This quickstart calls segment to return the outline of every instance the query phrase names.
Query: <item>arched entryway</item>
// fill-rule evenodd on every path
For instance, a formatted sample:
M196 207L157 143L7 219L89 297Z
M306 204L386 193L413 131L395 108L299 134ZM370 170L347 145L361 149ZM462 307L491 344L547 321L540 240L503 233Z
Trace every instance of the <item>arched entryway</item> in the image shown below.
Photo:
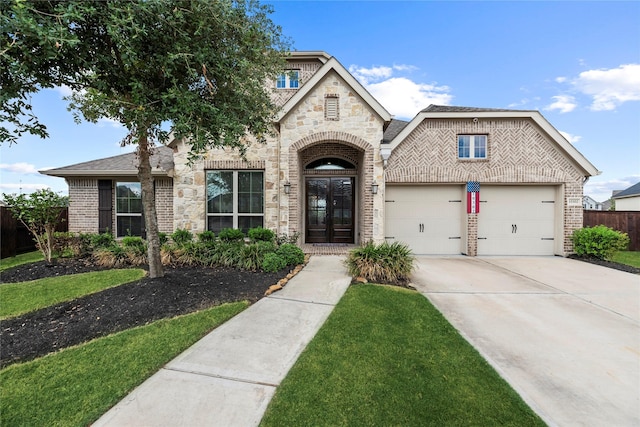
M305 191L305 243L354 243L356 222L355 207L355 182L357 169L356 165L345 159L334 157L323 157L310 162L304 167Z

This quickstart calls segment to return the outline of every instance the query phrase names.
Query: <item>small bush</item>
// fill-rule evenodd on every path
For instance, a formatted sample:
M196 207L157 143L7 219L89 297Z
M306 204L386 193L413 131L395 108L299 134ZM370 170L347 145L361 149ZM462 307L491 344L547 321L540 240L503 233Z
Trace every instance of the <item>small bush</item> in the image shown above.
M176 245L180 247L184 246L189 243L193 241L193 234L189 230L183 229L176 229L171 235L172 240Z
M281 245L280 245L276 251L276 254L283 258L286 262L285 266L286 265L296 265L304 263L304 252L300 248L293 244L287 243Z
M198 242L206 244L211 244L211 243L215 242L216 239L214 231L207 230L202 232L197 235L198 241Z
M603 225L599 225L594 227L587 227L573 231L572 238L574 246L574 250L578 256L593 257L605 260L609 260L618 250L626 250L629 244L629 238L627 234L622 232L617 231Z
M158 233L159 241L161 246L167 244L169 240L168 234L164 232L160 232Z
M122 246L125 250L133 250L131 251L146 253L146 246L145 242L141 237L135 236L127 236L123 237L121 242Z
M385 242L379 245L377 245L372 242L368 242L362 247L352 250L347 257L346 263L349 274L355 277L363 277L372 282L392 284L403 284L407 282L410 274L413 269L414 258L408 246L398 242L390 244Z
M248 236L253 242L260 241L265 241L270 242L274 241L275 237L275 233L271 230L260 227L255 227L248 230Z
M114 245L108 248L102 248L95 250L92 256L97 265L104 267L115 268L123 267L128 265L130 261L126 251L121 247L117 245Z
M72 232L56 232L53 234L54 240L53 249L53 253L61 257L78 257L83 256L90 252L90 242L87 235L84 235L80 233L77 234Z
M276 253L272 252L273 253L267 253L264 257L262 263L262 269L266 272L276 272L281 270L287 266L287 262L284 257L281 256Z
M241 230L232 228L227 228L221 230L218 235L219 239L226 242L241 241L244 239L245 235Z
M90 235L90 243L93 250L104 248L108 248L115 245L116 241L112 233L108 231L103 233L95 234Z

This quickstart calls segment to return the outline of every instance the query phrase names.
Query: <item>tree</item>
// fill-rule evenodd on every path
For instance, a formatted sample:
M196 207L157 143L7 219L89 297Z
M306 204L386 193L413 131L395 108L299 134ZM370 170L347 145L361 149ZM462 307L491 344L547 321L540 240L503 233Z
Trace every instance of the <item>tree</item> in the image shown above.
M30 232L34 235L34 239L47 262L51 264L52 260L54 238L54 233L57 226L61 221L61 214L68 203L67 197L59 195L49 189L42 189L29 194L13 195L3 194L3 197L14 217L25 225Z
M246 152L242 136L249 132L261 142L268 134L275 109L265 84L284 69L284 52L288 50L288 42L281 34L281 29L267 17L273 11L254 0L154 0L105 1L75 0L61 1L13 0L2 2L0 23L5 40L0 55L0 75L2 87L0 102L1 119L12 125L13 129L0 127L0 137L11 144L24 132L46 136L46 129L31 113L28 95L44 87L66 85L75 92L68 100L77 121L84 119L93 122L106 117L122 123L129 131L122 144L137 144L138 176L142 190L143 211L146 219L150 278L163 276L151 166L149 160L155 142L165 143L169 138L168 125L175 137L187 141L191 148L190 160L195 159L212 147L231 147Z

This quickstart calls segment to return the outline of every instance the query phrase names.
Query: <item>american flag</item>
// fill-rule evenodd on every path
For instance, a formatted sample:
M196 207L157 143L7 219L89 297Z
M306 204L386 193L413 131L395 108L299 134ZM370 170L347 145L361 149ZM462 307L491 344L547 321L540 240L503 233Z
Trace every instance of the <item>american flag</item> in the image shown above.
M476 181L469 181L467 184L467 213L479 213L480 209L480 183Z

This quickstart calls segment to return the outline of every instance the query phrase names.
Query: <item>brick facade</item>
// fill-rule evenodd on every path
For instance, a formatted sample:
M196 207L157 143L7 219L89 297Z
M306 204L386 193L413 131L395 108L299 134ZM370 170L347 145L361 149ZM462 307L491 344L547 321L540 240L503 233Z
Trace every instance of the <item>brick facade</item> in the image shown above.
M567 199L578 196L582 200L583 176L579 169L571 162L554 141L539 128L533 120L525 118L496 119L425 119L392 151L385 172L385 183L450 183L462 184L468 181L478 181L482 184L548 184L558 186L561 190L557 201L563 207L556 213L559 233L562 243L555 249L560 255L572 252L571 233L582 226L582 206L568 206ZM457 153L457 138L458 134L478 134L487 135L487 159L459 160ZM467 255L477 254L477 215L469 215L467 225Z

